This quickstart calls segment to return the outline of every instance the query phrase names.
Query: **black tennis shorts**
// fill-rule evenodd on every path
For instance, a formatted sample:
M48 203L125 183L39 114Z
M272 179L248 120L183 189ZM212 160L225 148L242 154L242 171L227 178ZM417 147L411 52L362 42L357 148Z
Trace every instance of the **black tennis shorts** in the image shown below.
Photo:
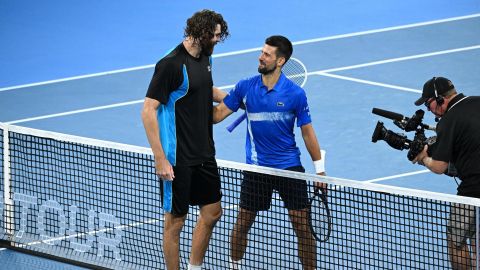
M255 211L267 210L270 208L272 196L275 189L278 192L284 203L285 208L289 210L296 210L305 209L308 204L307 184L305 180L301 180L249 172L245 172L241 186L240 207L247 210L257 212ZM305 172L305 169L301 166L296 166L285 169L286 170L301 172Z
M219 202L222 196L220 178L217 165L215 158L211 158L211 159L201 164L192 166L173 166L174 173L175 177L173 181L162 181L161 190L163 206L165 211L177 216L182 216L188 213L189 205L197 205L201 206Z

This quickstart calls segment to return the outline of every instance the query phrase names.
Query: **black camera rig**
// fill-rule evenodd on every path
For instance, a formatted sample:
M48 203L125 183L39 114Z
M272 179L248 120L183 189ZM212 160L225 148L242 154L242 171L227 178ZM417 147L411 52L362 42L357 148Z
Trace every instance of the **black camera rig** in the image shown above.
M376 114L383 117L391 119L395 125L406 132L415 131L415 134L413 140L408 139L407 136L401 133L396 133L385 128L383 122L378 121L372 136L372 142L376 142L379 140L384 140L393 148L400 150L408 149L407 158L411 161L421 152L426 144L432 145L435 141L436 137L435 136L428 138L425 135L425 130L435 130L435 127L430 126L423 123L422 122L424 115L424 110L417 110L413 116L409 118L397 113L376 108L373 108L372 113Z

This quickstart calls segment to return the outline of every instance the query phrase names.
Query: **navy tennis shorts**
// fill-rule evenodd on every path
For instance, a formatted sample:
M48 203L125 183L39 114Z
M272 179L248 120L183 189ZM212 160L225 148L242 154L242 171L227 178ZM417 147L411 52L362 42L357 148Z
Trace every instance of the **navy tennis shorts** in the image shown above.
M197 205L201 206L219 202L222 196L220 178L217 165L215 158L211 158L211 159L201 164L192 166L173 166L174 173L175 177L173 181L162 181L161 189L163 206L165 211L177 216L187 215L190 205Z
M305 180L301 180L263 174L249 172L245 172L241 186L240 207L247 210L257 212L255 211L267 210L270 208L273 191L276 190L282 199L285 207L289 210L296 210L305 209L308 204L307 184ZM286 170L301 172L305 172L305 169L301 166L296 166L285 169Z

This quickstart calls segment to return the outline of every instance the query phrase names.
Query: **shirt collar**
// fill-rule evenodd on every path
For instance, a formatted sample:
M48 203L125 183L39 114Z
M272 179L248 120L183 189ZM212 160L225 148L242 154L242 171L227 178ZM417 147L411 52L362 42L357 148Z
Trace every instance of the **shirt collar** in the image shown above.
M461 94L457 94L449 103L447 107L447 112L449 111L451 107L455 105L466 97L464 94L460 93Z
M272 91L277 91L277 92L284 88L283 87L283 86L286 80L286 77L282 71L281 73L278 80L274 86L271 90ZM260 76L260 84L261 88L264 88L266 92L268 90L267 87L263 83L261 75Z

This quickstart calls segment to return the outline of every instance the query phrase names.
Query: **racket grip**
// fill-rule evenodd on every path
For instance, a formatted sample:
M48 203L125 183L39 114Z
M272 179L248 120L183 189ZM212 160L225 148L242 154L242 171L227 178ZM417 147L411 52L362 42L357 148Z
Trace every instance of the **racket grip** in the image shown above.
M239 124L245 120L247 115L246 114L245 112L244 114L239 117L233 122L228 126L225 128L230 132L232 132Z

